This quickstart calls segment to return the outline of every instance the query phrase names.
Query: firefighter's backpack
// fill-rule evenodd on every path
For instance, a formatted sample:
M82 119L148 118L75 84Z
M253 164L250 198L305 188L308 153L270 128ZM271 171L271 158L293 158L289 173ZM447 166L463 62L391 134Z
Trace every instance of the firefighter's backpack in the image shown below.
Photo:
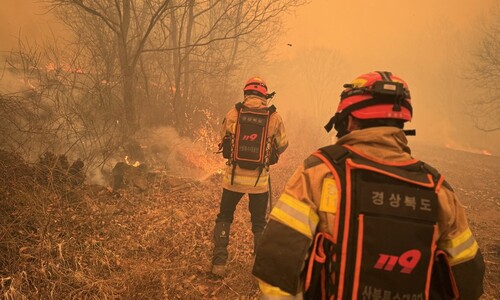
M277 111L274 105L269 107L261 108L251 108L245 107L241 102L234 105L238 112L238 116L236 124L236 130L234 136L227 136L223 142L223 157L228 158L229 163L233 165L233 172L236 165L241 168L254 170L259 168L259 176L264 168L277 162L275 150L272 144L272 137L268 136L269 121L272 114Z
M437 191L440 185L445 183L435 169L420 161L414 161L404 165L387 165L372 161L338 145L333 145L321 149L314 154L326 164L345 190L340 190L339 204L336 209L338 221L334 229L335 240L332 236L317 236L316 240L322 242L314 246L308 265L308 273L305 288L305 299L399 299L420 300L429 299L433 266L439 254L436 249L438 206ZM335 272L335 282L329 281L331 272ZM455 298L451 296L444 299Z

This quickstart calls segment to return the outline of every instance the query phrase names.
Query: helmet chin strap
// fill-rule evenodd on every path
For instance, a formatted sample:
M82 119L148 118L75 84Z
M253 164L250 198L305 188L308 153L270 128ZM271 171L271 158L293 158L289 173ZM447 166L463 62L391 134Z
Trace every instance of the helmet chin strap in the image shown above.
M339 138L340 138L346 135L351 132L349 126L349 118L348 116L338 120L335 124L335 129L337 132L336 137Z
M339 113L336 113L328 122L324 127L327 132L329 133L333 128L333 127L337 120L339 115Z
M269 92L266 96L266 99L271 99L275 96L276 92L274 91L270 93Z
M349 133L348 128L348 114L344 113L336 113L329 121L324 127L327 132L329 133L334 127L337 132L337 135L335 135L339 138Z
M416 131L415 129L411 129L409 130L403 130L404 134L407 136L416 136Z

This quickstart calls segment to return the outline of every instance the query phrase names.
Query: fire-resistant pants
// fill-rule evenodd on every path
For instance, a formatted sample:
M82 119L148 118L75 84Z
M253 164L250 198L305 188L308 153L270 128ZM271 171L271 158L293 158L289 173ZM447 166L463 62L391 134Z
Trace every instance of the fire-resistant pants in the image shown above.
M249 194L249 210L251 214L252 230L253 234L258 234L262 233L266 224L266 213L268 202L268 192L257 194ZM234 213L237 205L242 198L244 193L235 192L224 189L223 190L220 206L220 211L217 216L216 223L232 223L234 218Z
M212 262L213 265L225 265L228 258L228 250L230 226L233 222L234 214L237 205L245 193L235 192L223 189L222 197L220 205L220 211L217 217L214 232L214 248ZM251 214L252 230L254 237L254 253L255 253L266 224L266 214L268 198L268 192L258 194L249 194L249 210Z

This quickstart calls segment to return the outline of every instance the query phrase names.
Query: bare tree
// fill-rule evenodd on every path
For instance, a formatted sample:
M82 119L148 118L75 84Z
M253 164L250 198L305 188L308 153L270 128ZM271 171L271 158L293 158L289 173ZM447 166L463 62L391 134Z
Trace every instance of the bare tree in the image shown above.
M500 113L500 87L498 84L500 81L500 4L498 4L491 10L491 16L486 23L482 24L482 39L473 53L473 59L471 65L471 75L469 78L475 85L480 88L481 94L477 99L473 101L471 114L477 128L484 131L489 132L500 130L500 120L498 116Z
M207 78L199 78L208 73L223 75L218 78L225 89L227 79L234 71L245 41L244 37L248 37L247 42L254 41L254 48L265 48L258 44L263 43L270 32L273 32L281 14L298 5L305 4L309 0L289 0L283 1L261 0L206 0L202 1L186 0L142 0L105 0L101 1L61 0L45 0L60 12L62 19L77 35L81 46L87 48L95 62L101 61L102 67L95 66L94 74L99 74L107 82L119 82L121 86L125 126L124 132L127 136L134 133L139 127L141 113L137 111L137 97L138 88L143 89L148 102L151 95L150 85L162 86L161 78L166 76L169 87L161 86L172 93L171 104L174 124L180 129L188 128L187 120L196 118L191 115L199 106L199 102L193 101L193 90L201 97L200 87ZM209 69L206 68L207 56L217 59L210 61ZM114 68L114 61L117 61L118 69ZM166 93L163 98L170 97Z
M200 107L200 102L192 100L198 97L207 98L207 93L202 93L195 96L193 90L200 92L200 86L209 81L211 76L217 76L217 88L219 100L227 88L228 79L250 59L253 58L252 52L261 53L272 46L268 41L270 36L279 31L279 16L291 9L307 2L302 0L273 1L267 0L214 0L197 2L188 0L185 5L181 6L176 10L171 10L169 19L162 20L162 27L163 33L156 36L169 36L169 39L152 43L151 48L146 48L144 52L153 53L164 53L172 57L167 60L172 63L170 76L171 88L173 95L172 104L177 128L189 131L189 121L193 111Z
M101 0L97 1L65 0L46 0L51 4L65 12L63 21L77 32L87 29L77 25L83 25L78 20L87 19L102 25L108 31L112 34L112 40L117 49L122 87L122 96L126 125L126 133L133 133L138 129L135 98L136 78L137 67L142 53L151 33L156 25L167 13L172 8L171 1L165 0L161 1L147 0L143 1L125 0ZM98 35L102 33L97 31L89 33Z
M7 59L7 66L0 84L0 143L3 149L20 154L31 161L35 156L47 151L68 154L74 158L78 157L85 161L86 167L93 168L101 166L110 158L120 143L119 119L108 106L111 101L101 101L110 97L106 83L96 82L94 74L81 68L79 52L74 49L58 49L58 43L42 48L38 46L20 43L18 52L13 52ZM15 87L11 82L22 82Z

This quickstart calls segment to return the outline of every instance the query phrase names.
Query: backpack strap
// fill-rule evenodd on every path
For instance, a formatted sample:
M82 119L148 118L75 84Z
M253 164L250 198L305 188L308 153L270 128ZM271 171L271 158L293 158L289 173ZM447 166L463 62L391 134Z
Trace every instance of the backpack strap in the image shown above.
M258 176L254 185L255 188L259 180L261 175L264 168L263 166L259 166L259 172Z
M334 144L319 149L319 150L323 156L329 160L333 165L341 165L342 162L349 157L352 153L346 148L336 144Z
M444 179L437 169L436 169L432 166L422 161L421 161L423 169L425 169L432 176L437 188L439 187L441 181L442 181L441 185L445 186L448 189L453 192L453 189L449 183L445 180Z
M333 237L329 243L321 245L322 251L322 257L321 261L309 261L307 276L306 280L321 281L321 287L319 290L311 289L306 290L306 299L328 299L337 293L338 286L338 282L333 282L329 279L332 273L340 274L340 264L333 261L333 254L340 255L341 249L334 243ZM345 160L353 155L351 151L344 147L335 144L321 148L312 155L327 165L335 179L341 183L341 186L345 186ZM339 215L345 213L345 201L342 200L340 210L336 213ZM325 233L317 232L315 239L320 235ZM314 253L310 253L314 260ZM312 276L314 278L308 278Z
M272 106L265 108L268 110L269 114L268 120L270 120L271 115L276 112L276 107L274 105L270 105ZM262 172L264 168L264 166L260 166L259 169L259 174L256 181L254 186L256 186L260 178ZM265 143L269 143L268 139L266 139Z
M235 104L235 107L238 112L239 112L244 106L242 102L239 102Z
M234 177L236 165L237 164L233 162L232 166L231 177L231 185L233 185L234 181Z
M269 111L269 113L270 115L276 112L277 109L275 105L271 105L271 106L265 108ZM235 107L238 112L244 107L244 106L243 102L239 102L235 104Z
M231 179L231 185L233 185L234 181L234 177L236 165L236 164L233 160L232 164ZM238 116L241 110L244 106L242 102L239 102L235 104L235 109L237 110L238 114ZM239 116L237 119L237 125L239 121ZM231 153L231 157L233 154L234 153Z

